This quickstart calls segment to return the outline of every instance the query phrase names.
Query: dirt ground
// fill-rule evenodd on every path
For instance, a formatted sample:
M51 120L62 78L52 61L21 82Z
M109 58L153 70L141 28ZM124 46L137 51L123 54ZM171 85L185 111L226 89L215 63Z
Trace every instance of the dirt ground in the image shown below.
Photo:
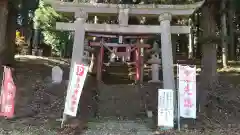
M153 123L152 119L137 114L135 118L119 117L121 116L112 117L100 116L96 118L94 114L97 105L105 103L116 99L113 98L96 103L94 98L96 87L95 78L90 76L87 81L80 103L80 114L77 119L70 120L63 130L60 129L61 122L59 120L62 116L67 83L69 72L69 65L67 60L53 59L55 60L44 58L29 58L18 57L16 65L15 82L17 86L16 111L15 119L8 120L0 117L0 135L60 135L60 133L68 135L75 133L77 135L150 135L157 134L153 128ZM221 70L219 77L219 85L216 89L209 92L210 97L209 101L211 104L208 109L211 110L211 115L207 115L203 113L199 113L196 121L192 121L192 125L186 124L190 122L183 121L181 132L173 130L166 133L160 132L158 134L171 135L177 134L188 135L199 134L208 135L217 135L221 134L226 135L240 135L240 87L239 83L240 75L240 68L239 64L235 64L233 68L224 73L225 70ZM62 84L54 85L51 82L51 68L56 65L59 65L64 71L64 80ZM125 106L121 109L131 110L133 105L139 102L133 103L130 100L122 105L118 104L117 106ZM106 91L125 89L123 93L127 94L127 87L110 86ZM75 124L77 123L76 129L74 130L67 128L67 125ZM115 107L113 103L112 106L108 104L108 108L102 107L102 111ZM134 86L127 86L130 88ZM120 95L115 93L115 95Z

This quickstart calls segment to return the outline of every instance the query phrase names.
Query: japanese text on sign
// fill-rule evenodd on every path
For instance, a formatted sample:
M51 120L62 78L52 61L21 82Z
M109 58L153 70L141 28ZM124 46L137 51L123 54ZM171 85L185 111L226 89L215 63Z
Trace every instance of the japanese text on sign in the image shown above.
M173 97L173 90L169 89L159 89L158 92L158 126L171 127L175 126L174 125L174 121L173 123L174 118L174 114Z
M79 102L82 91L87 74L88 68L88 66L86 66L78 64L75 63L74 66L73 75L72 73L72 78L71 78L69 83L67 95L65 105L64 114L66 114L72 116L76 116Z
M4 76L2 85L1 96L1 115L9 118L12 118L14 114L14 105L15 99L16 87L13 80L11 70L10 68L5 66L4 69Z
M180 112L180 116L186 118L196 118L196 68L195 66L193 67L180 65L178 66L179 80L179 98Z

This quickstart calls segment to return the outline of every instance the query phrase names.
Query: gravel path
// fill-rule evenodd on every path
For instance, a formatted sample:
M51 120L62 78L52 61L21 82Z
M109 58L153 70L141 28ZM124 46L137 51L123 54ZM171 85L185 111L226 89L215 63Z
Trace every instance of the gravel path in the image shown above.
M60 122L55 121L62 115L65 91L66 88L62 86L49 88L49 75L51 75L51 66L56 65L57 62L53 63L46 60L30 60L28 58L17 63L16 76L17 80L16 82L18 90L17 94L16 113L17 118L10 120L5 120L4 118L0 118L0 135L59 135L58 129L60 128ZM170 131L167 133L163 133L162 135L217 135L240 135L240 126L239 117L240 119L239 111L235 108L240 108L240 102L239 105L237 96L240 88L225 84L218 89L219 93L214 92L214 96L222 99L219 101L212 99L214 107L209 109L213 111L213 116L209 118L202 115L199 121L192 127L188 127L189 130L184 129L180 132L176 131ZM151 128L153 124L151 119L144 118L132 120L115 119L111 117L107 118L102 118L98 120L91 118L88 123L88 129L82 133L76 134L74 135L152 135L155 133ZM119 104L117 94L114 99ZM226 95L222 97L217 95ZM226 99L232 97L230 100ZM63 66L65 64L59 64ZM64 134L68 135L72 134Z
M126 121L116 120L106 119L99 122L89 122L89 129L82 135L151 135L152 133L151 129L148 127L146 121L138 120L134 121L124 120Z

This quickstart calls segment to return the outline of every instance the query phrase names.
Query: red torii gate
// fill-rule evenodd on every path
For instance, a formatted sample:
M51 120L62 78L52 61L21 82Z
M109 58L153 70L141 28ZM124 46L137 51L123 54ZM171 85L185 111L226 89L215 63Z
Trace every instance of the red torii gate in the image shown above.
M100 51L99 53L97 67L98 67L97 74L97 80L100 81L101 81L102 77L102 68L103 64L104 48L105 48L110 52L115 54L116 56L123 57L130 56L131 58L131 52L134 51L134 63L136 71L136 73L135 78L136 82L142 82L141 76L143 74L141 69L143 66L143 54L141 54L141 48L145 49L146 48L150 48L151 46L152 45L142 43L138 40L143 39L146 39L152 37L148 35L142 35L138 36L126 35L124 36L120 35L123 36L119 38L130 39L138 39L137 43L132 44L118 43L109 43L102 40L99 42L90 41L89 44L89 46L94 47L100 47ZM118 36L114 35L115 34L110 35L94 33L89 33L86 35L100 38L118 38ZM116 50L121 47L121 48L125 48L126 51L124 52L119 52L114 50L116 47Z

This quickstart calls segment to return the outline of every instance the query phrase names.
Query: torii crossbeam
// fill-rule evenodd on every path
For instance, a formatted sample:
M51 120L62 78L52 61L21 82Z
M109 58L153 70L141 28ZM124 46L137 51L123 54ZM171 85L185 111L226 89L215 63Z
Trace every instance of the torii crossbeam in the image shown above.
M127 34L137 35L140 34L158 34L162 33L162 29L161 26L157 25L153 26L154 25L145 26L147 25L134 25L122 26L115 24L88 24L86 23L84 24L85 32L90 32L113 33L122 34L120 33ZM56 29L66 31L75 31L78 24L76 23L69 23L57 22L56 25ZM189 34L190 32L191 27L189 26L171 26L171 34Z

